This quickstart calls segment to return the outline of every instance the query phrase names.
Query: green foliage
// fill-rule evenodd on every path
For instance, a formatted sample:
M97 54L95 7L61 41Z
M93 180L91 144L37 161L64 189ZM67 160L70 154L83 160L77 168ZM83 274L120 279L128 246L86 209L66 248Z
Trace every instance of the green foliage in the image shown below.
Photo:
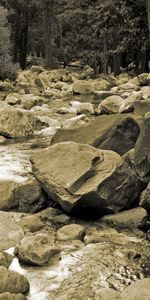
M10 35L10 28L8 24L7 19L8 11L4 7L0 6L0 42L1 40L0 47L0 78L3 79L7 77L8 78L13 79L15 78L18 66L14 64L13 65L12 58L11 48Z

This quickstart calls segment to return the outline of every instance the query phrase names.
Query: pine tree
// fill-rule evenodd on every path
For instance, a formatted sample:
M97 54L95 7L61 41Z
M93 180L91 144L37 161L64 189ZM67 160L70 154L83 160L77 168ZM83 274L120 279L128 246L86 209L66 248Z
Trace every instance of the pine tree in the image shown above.
M8 13L7 9L2 6L0 6L0 42L1 40L0 47L0 78L3 79L7 77L12 78L12 80L15 76L17 68L17 65L14 65L12 61L11 44L10 39L10 35L11 31L7 20Z

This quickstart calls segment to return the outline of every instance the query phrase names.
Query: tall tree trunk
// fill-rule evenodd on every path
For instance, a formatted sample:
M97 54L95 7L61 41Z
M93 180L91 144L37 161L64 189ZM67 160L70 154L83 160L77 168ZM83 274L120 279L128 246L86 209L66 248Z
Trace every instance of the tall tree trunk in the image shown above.
M43 2L44 14L44 33L45 47L45 51L46 67L49 68L53 68L54 64L53 57L53 53L52 36L52 8L51 8L49 3L48 2L44 0Z
M28 23L26 26L22 28L20 35L20 42L19 53L20 61L20 65L23 70L26 68L27 55L28 45Z
M15 24L14 35L14 42L13 55L13 59L14 63L17 63L18 61L18 49L19 41L20 29L19 20L16 20Z
M146 60L146 52L141 52L140 57L140 61L139 72L140 74L145 72Z
M147 10L148 22L149 36L149 46L150 44L150 0L147 0Z
M118 54L114 54L113 58L114 72L115 76L119 75L121 73L120 66L120 60L121 62L120 57L120 55Z

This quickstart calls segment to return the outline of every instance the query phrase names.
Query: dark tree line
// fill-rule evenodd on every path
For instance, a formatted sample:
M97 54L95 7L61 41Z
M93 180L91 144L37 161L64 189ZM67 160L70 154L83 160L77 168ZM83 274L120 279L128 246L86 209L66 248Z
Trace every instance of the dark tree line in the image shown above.
M102 72L106 73L110 70L119 75L121 68L126 68L130 65L134 65L134 69L137 74L149 70L150 42L150 0L57 0L1 0L0 4L1 8L0 21L0 27L4 29L2 39L6 40L5 33L9 40L9 45L3 43L0 49L0 53L3 52L11 57L12 64L19 63L22 69L26 68L28 54L45 58L46 66L51 69L62 61L67 64L72 60L79 60L84 64L89 64L98 72Z

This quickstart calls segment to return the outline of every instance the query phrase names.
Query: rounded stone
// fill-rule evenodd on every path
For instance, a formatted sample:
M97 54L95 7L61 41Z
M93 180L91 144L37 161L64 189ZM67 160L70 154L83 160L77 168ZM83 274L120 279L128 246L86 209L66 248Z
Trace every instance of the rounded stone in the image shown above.
M85 230L84 226L77 224L69 224L71 225L67 225L62 227L57 231L56 238L61 241L72 240L83 240L83 239L85 235Z

